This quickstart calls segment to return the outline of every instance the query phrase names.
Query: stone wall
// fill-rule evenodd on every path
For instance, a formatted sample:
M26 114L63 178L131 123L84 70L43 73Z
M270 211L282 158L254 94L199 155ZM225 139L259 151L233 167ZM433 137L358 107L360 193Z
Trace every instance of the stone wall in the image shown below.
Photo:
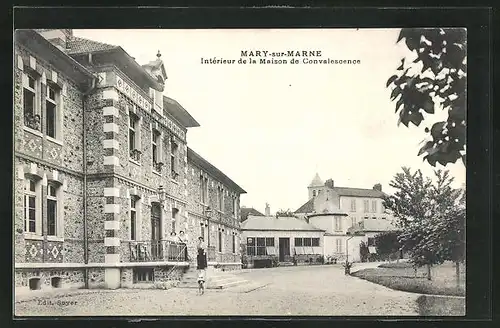
M83 270L79 269L59 269L41 270L15 269L15 288L29 288L29 280L32 278L41 278L41 289L51 288L51 278L56 277L61 277L61 288L80 288L84 287L84 274Z
M64 72L59 71L51 64L22 47L18 45L15 48L15 57L18 64L14 68L14 108L15 150L34 157L42 159L61 168L81 172L83 168L83 96L76 84L65 76ZM34 59L39 83L37 96L38 112L41 116L40 131L24 131L24 120L22 96L23 90L22 74L30 70L30 57ZM59 91L60 101L58 105L62 110L62 128L56 142L47 139L45 127L45 99L46 95L45 82L51 80ZM21 60L24 67L21 69Z

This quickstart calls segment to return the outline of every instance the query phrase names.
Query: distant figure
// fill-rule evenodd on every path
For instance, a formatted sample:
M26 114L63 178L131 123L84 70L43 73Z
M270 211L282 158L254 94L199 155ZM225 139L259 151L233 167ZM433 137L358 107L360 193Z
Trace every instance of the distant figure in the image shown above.
M204 242L204 238L200 236L198 239L197 252L197 260L198 280L197 278L198 284L198 288L199 294L204 294L205 283L206 279L207 257L206 250L206 246Z
M175 232L171 232L170 236L169 237L169 241L176 242L178 242L178 238Z

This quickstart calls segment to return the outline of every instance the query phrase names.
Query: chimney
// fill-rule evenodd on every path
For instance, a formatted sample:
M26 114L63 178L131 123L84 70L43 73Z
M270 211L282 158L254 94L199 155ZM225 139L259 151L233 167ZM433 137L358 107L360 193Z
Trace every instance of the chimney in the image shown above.
M378 183L373 186L373 190L383 191L382 190L382 185L379 183Z
M65 52L68 47L68 41L72 38L73 34L73 29L37 29L36 31L42 36L49 41L55 46L61 50Z
M327 186L329 188L333 189L334 187L334 183L333 179L328 179L327 181L326 179L325 186Z
M268 203L266 203L265 212L265 216L270 216L270 208Z

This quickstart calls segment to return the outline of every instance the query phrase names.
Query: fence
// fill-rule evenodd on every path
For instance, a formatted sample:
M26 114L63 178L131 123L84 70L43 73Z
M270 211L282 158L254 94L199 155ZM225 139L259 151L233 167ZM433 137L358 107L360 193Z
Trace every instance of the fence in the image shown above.
M169 261L178 262L187 261L186 244L165 240L153 240L151 241L133 241L129 243L130 258L130 262L164 261Z

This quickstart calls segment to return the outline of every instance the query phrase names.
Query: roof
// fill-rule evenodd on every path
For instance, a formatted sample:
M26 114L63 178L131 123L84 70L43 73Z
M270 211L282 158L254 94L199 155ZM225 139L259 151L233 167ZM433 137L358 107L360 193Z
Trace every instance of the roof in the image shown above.
M121 69L135 71L140 76L144 78L157 90L163 90L163 86L154 78L131 56L120 46L112 45L84 38L72 36L68 41L68 45L67 54L74 56L90 53L99 53L114 52L120 55L118 60L115 60L114 64Z
M69 56L63 51L46 39L40 34L34 30L28 29L19 29L15 31L15 41L23 44L32 51L42 51L47 48L50 51L46 51L45 59L51 64L65 72L68 76L76 80L91 80L96 78L90 71L78 62Z
M242 222L246 220L247 219L249 215L256 216L264 216L264 214L253 208L249 208L243 207L241 209L240 207L241 216L241 220Z
M226 185L232 188L237 192L242 194L247 192L243 189L228 177L218 169L190 148L188 146L187 153L188 161L190 161L204 170L216 179Z
M334 187L333 190L340 196L360 197L375 198L381 198L386 195L382 191L371 189L356 188L342 187Z
M280 217L276 218L275 216L249 216L241 225L241 230L249 230L272 231L325 231L314 226L304 221L294 217Z
M294 213L312 213L314 210L314 198L312 198L309 200L295 211Z
M72 54L79 54L110 50L119 48L118 46L105 43L99 42L84 38L78 37L72 37L68 40L67 53L71 55Z
M164 109L169 113L180 123L186 128L191 127L199 127L200 125L189 113L189 112L182 107L177 101L171 98L164 96L163 99Z
M309 186L310 187L319 187L324 185L324 184L320 177L318 173L316 173L316 174Z

